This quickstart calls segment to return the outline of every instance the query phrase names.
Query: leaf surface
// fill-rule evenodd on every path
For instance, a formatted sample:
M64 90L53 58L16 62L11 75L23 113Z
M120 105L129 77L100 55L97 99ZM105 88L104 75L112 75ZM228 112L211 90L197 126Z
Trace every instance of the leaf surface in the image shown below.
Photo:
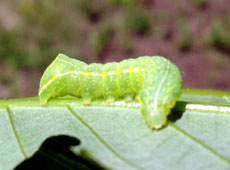
M33 98L0 101L0 170L5 170L12 169L24 160L32 156L46 139L52 136L62 135L66 135L77 138L81 142L79 146L70 148L75 154L89 158L99 164L106 169L157 169L161 170L174 169L213 170L226 169L230 168L230 114L229 95L224 92L219 95L202 94L205 99L204 103L201 103L203 97L194 92L188 93L184 92L169 118L169 122L167 126L160 130L153 130L148 128L139 111L139 103L126 103L123 101L119 101L112 104L108 104L103 101L94 101L91 106L83 106L81 100L73 98L56 99L51 101L47 107L41 107L37 97Z

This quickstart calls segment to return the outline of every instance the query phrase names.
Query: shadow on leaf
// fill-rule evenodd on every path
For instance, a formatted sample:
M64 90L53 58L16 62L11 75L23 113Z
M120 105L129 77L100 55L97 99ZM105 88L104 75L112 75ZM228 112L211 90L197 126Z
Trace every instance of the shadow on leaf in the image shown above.
M184 112L185 112L186 108L186 104L188 103L184 102L177 102L175 107L172 109L172 113L168 116L168 120L172 122L176 122L178 120L182 117Z
M61 135L62 136L57 136L49 138L44 142L43 143L37 152L30 158L26 160L20 164L15 168L15 170L28 169L33 169L54 170L52 169L58 170L74 169L81 170L89 170L93 169L98 170L105 169L100 166L100 165L93 161L86 158L84 158L75 154L70 150L70 146L75 146L80 145L80 140L77 139L69 136Z

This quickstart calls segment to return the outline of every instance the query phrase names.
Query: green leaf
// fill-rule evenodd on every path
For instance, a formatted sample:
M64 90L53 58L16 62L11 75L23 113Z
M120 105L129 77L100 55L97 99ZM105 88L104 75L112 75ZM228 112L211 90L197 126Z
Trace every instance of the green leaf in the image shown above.
M169 118L168 126L160 130L153 130L147 127L145 122L140 115L138 103L126 103L123 101L119 101L112 104L108 104L103 101L94 101L91 106L83 106L81 100L69 97L60 99L50 100L48 107L41 107L37 97L33 98L0 101L0 170L5 170L12 169L26 159L32 156L46 139L52 136L63 135L67 135L76 138L80 140L80 144L70 149L77 155L87 158L96 162L106 169L162 169L160 170L175 169L180 170L184 169L211 170L228 169L230 165L230 97L229 92L185 89L180 99ZM61 156L56 154L53 159ZM65 164L66 160L61 163Z

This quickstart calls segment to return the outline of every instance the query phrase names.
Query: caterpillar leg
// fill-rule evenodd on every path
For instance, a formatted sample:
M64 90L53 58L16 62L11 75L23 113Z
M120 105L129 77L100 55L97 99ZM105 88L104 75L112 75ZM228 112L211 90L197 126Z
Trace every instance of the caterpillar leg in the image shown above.
M49 104L47 103L42 103L41 106L43 107L45 107Z
M135 101L141 103L140 98L140 96L138 95L135 97Z
M115 101L115 97L111 95L108 95L106 98L106 102L109 103L114 103Z
M50 95L46 92L42 92L44 93L39 94L40 102L41 106L47 106L48 100L50 99Z
M84 96L86 97L83 97L83 104L86 105L90 105L92 100L92 98L88 96Z
M127 102L132 102L134 97L132 94L128 93L126 94L125 95L124 100Z

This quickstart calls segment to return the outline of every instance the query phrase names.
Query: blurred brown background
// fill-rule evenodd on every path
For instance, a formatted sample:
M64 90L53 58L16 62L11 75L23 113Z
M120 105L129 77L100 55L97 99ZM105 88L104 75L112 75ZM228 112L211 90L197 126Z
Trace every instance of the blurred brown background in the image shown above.
M16 0L0 0L0 99L24 97L37 95L40 78L44 70L54 59L58 53L64 53L69 56L89 63L94 62L104 62L119 61L126 58L134 58L145 55L162 55L174 62L182 70L184 81L184 87L195 88L210 88L215 89L230 90L230 0L224 0L115 0Z

